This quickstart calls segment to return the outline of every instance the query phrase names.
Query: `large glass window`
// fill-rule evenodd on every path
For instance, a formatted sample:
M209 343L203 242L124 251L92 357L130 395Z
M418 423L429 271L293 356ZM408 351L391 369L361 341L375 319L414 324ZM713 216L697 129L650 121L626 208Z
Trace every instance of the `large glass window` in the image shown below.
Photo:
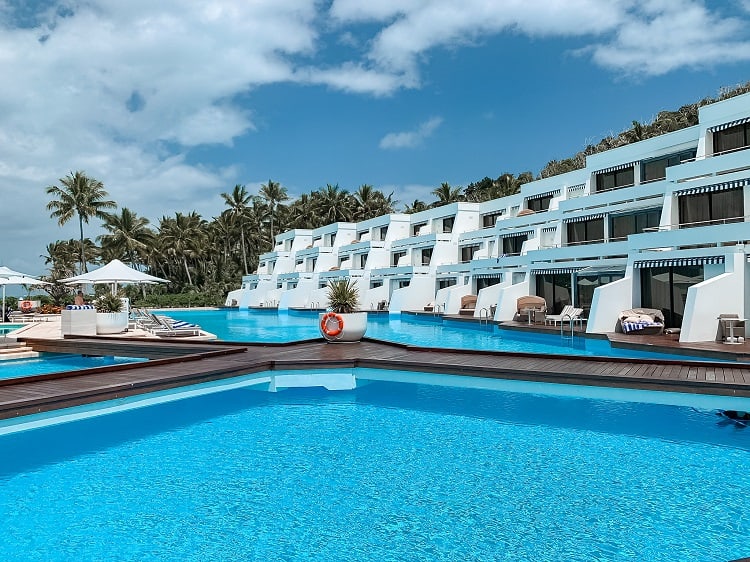
M680 327L683 319L688 288L693 285L703 281L704 274L702 265L695 266L682 266L640 269L641 289L641 303L642 307L659 309L663 312L667 327Z
M589 313L593 299L594 290L598 287L611 283L624 277L624 270L621 272L595 273L587 274L578 274L576 278L575 306L584 309L583 317L588 318Z
M494 227L498 218L504 215L504 211L500 211L492 213L481 215L482 223L482 228L489 228Z
M597 218L584 221L572 222L567 223L567 245L573 245L590 244L604 241L604 218Z
M391 267L397 267L399 261L402 257L406 256L407 252L405 251L396 251L398 252L393 252L391 256Z
M626 239L628 235L642 233L647 228L659 227L661 209L653 209L630 214L610 216L610 241Z
M476 253L480 249L480 245L470 245L466 246L461 246L461 263L467 263L471 261Z
M553 197L551 194L546 196L527 200L527 208L536 212L541 212L549 210L550 203Z
M448 217L443 219L442 224L442 229L443 233L451 233L453 229L455 221L455 217Z
M388 225L379 228L379 231L378 240L382 241L386 240L388 232Z
M430 265L431 257L433 252L433 248L424 248L421 252L421 265L426 266Z
M525 235L508 237L503 237L503 254L508 255L520 255L522 251L523 243L528 239L528 235L526 233Z
M476 279L476 291L477 293L481 290L487 287L501 283L502 279L500 275L490 277L484 277Z
M413 236L417 236L421 228L427 224L426 222L416 224L412 225L411 234Z
M741 222L744 215L744 205L743 188L688 195L679 197L679 220L681 228L687 228L701 226L714 223L720 223Z
M667 168L695 158L696 154L696 149L686 151L650 160L643 161L641 164L641 180L643 183L662 179L666 178L666 170Z
M724 130L715 132L713 136L714 153L720 153L750 147L750 123L744 123Z
M634 165L626 168L596 175L596 191L603 191L627 187L634 185Z
M448 278L437 279L437 288L438 290L453 286L457 284L456 278L452 277Z
M557 273L553 274L536 274L536 295L545 299L549 314L559 314L566 305L572 304L571 297L571 274L567 273Z

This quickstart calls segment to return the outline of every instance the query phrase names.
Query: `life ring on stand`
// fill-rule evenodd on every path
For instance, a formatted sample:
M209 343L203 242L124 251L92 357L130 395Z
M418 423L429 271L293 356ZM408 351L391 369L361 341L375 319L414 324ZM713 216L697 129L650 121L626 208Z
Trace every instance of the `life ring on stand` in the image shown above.
M326 335L330 337L338 336L343 331L344 321L341 315L333 312L325 313L321 319L320 327L322 332Z
M21 311L21 312L26 313L31 312L33 305L32 301L28 300L23 300L19 302L19 307Z

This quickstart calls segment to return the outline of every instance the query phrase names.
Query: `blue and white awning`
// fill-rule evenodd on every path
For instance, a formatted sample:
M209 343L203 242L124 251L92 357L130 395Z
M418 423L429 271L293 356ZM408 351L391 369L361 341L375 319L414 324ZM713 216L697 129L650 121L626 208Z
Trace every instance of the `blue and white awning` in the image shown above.
M501 272L485 272L481 273L473 274L474 279L491 279L495 278L497 279L501 279L503 275Z
M690 266L712 264L722 264L726 261L724 256L708 256L704 257L682 258L674 258L655 260L650 260L634 261L634 267L638 269L665 267Z
M720 183L697 187L676 191L674 195L681 196L700 194L712 192L732 190L742 188L750 182L750 178L744 178L744 179L729 181Z
M567 223L581 222L603 218L605 215L605 213L594 213L596 214L583 215L575 217L569 218L564 218L564 222Z
M532 195L525 197L525 200L528 201L532 200L539 199L549 196L556 196L560 194L560 189L555 189L557 190L553 190L537 194Z
M554 226L550 226L542 227L541 231L545 233L552 232L556 231L557 227L556 225Z
M711 133L728 129L746 123L750 122L750 117L746 117L741 119L733 121L716 126L707 128L707 132Z
M533 232L533 230L524 230L526 231L521 231L509 233L504 233L500 235L503 238L511 238L531 235Z
M628 168L633 167L638 162L634 161L618 165L595 171L595 175L599 175Z
M531 271L534 275L547 274L568 274L573 273L579 271L583 267L550 267L532 266Z
M567 191L569 193L584 190L586 186L585 182L584 184L579 184L567 187Z

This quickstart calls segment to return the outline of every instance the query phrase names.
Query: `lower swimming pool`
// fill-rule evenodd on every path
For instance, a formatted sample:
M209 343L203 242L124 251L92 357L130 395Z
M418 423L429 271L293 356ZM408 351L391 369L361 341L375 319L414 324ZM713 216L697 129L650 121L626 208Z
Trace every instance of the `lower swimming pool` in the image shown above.
M703 360L699 357L612 348L608 340L581 337L563 338L557 333L544 334L503 329L496 326L450 320L441 321L440 317L421 317L410 315L370 315L366 336L386 341L431 347L553 354L599 356L613 356L629 358L684 359ZM227 341L262 342L291 342L320 337L316 311L294 311L222 309L218 310L170 310L165 312L175 318L200 325L203 329L216 335L219 339Z
M539 394L540 384L501 382L506 390L443 387L425 383L451 378L402 373L397 382L377 379L364 371L353 391L330 392L319 389L300 389L271 393L241 388L0 436L0 559L50 560L416 560L622 561L728 560L750 555L750 430L706 408ZM628 392L660 397L669 393Z
M145 361L146 359L126 357L88 357L84 356L52 353L42 353L39 357L26 359L0 361L0 379L6 379L32 375L43 374L107 366L126 363Z

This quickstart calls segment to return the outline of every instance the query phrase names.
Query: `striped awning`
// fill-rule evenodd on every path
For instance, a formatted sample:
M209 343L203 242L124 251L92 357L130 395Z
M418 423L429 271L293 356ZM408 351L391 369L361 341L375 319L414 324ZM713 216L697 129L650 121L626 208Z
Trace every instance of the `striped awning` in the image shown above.
M616 273L625 272L626 268L625 263L621 265L616 265L594 266L586 267L582 269L577 272L578 276L596 275L608 273Z
M533 274L537 275L544 274L567 274L576 272L583 268L579 267L550 267L532 266L531 270Z
M741 119L733 121L716 126L707 128L707 132L711 133L728 129L735 126L750 122L750 117L746 117Z
M567 223L581 222L591 220L599 219L604 217L606 213L594 213L596 214L585 215L569 218L564 219L564 222Z
M584 184L579 184L567 187L567 191L570 192L584 190L586 186L585 182Z
M697 187L676 191L674 195L682 196L729 190L742 188L750 182L750 178L744 178L744 179L729 181L720 183Z
M543 232L552 232L556 231L557 227L558 226L546 226L548 227L544 227L540 230Z
M560 194L560 189L555 189L557 190L553 190L537 194L532 195L525 197L526 202L527 201L531 200L540 199L549 196L555 196Z
M484 272L486 273L481 273L473 274L474 279L487 279L494 278L501 279L503 275L501 272Z
M599 175L611 172L628 168L634 167L637 162L633 161L634 162L630 162L614 166L599 170L595 171L595 175Z
M503 238L512 238L516 237L527 236L533 233L533 230L525 230L527 231L523 231L508 233L504 233L500 235Z
M725 260L725 256L708 256L704 257L682 258L675 258L655 260L650 260L634 261L634 267L639 269L663 267L688 266L711 264L722 264Z

